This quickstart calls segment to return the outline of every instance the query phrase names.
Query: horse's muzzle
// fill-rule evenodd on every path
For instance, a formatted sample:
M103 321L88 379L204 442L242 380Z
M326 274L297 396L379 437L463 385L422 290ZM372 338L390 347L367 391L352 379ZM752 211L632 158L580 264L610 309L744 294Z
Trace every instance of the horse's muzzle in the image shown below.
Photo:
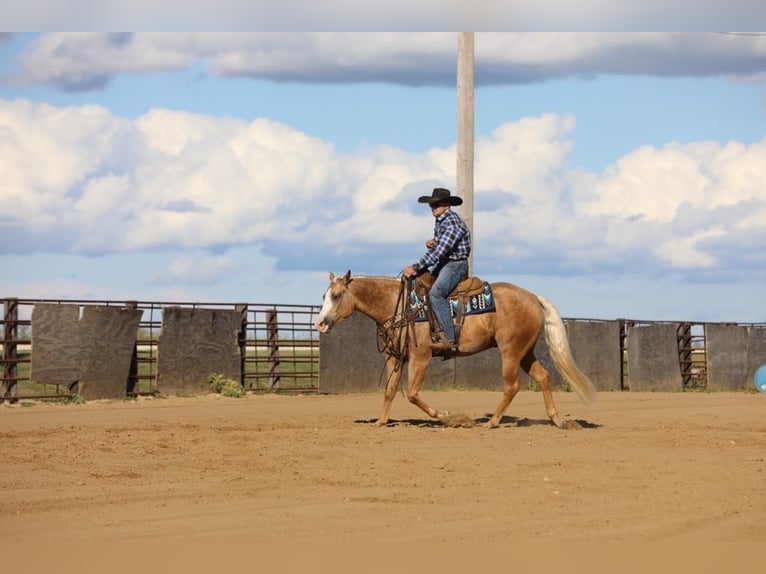
M322 334L329 333L333 325L333 321L328 318L323 319L318 319L315 323L315 328Z

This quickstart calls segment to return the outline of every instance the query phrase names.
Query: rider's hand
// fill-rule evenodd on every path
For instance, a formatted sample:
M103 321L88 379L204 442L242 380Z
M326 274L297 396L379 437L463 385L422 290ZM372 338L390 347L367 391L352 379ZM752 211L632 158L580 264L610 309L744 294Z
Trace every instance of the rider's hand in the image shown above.
M403 267L402 274L403 276L408 279L416 274L416 273L414 269L411 265L404 268Z
M434 239L427 239L425 243L426 247L429 249L433 248L435 241L434 243Z

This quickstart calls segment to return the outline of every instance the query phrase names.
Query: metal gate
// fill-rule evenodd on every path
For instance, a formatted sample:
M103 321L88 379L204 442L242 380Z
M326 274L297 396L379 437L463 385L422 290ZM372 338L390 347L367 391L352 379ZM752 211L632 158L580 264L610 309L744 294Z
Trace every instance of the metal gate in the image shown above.
M162 329L162 309L167 306L214 309L234 309L243 312L243 320L238 342L240 351L240 382L248 392L290 392L310 393L319 391L319 335L313 325L319 310L318 306L307 305L229 304L216 303L67 300L5 298L2 322L2 383L0 398L71 398L74 393L63 385L48 385L33 381L30 376L34 340L31 317L34 305L40 303L88 306L115 306L142 310L129 377L126 383L126 396L158 394L157 360L159 351L159 339Z

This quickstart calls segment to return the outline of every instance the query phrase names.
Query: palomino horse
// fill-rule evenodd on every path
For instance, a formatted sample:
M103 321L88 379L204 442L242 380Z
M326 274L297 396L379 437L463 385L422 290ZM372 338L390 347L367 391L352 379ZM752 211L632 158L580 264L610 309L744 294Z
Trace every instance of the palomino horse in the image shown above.
M595 395L594 385L576 366L570 350L565 326L556 308L543 297L506 282L492 283L496 312L465 316L456 356L468 356L497 346L501 356L504 387L502 399L487 424L490 428L497 426L520 387L518 374L520 366L540 385L548 417L559 428L567 428L567 422L557 413L551 390L549 373L535 357L534 346L542 329L555 368L584 402L589 402ZM323 304L314 326L323 335L347 318L356 310L373 319L379 325L401 324L399 328L413 331L398 339L407 349L386 348L385 368L387 380L382 411L376 425L387 425L392 402L399 385L402 370L399 363L403 358L409 361L407 383L405 393L409 401L433 418L445 420L450 413L432 408L420 398L419 391L432 356L428 323L403 321L397 315L403 280L389 277L352 277L350 271L338 278L330 271L330 284L323 298Z

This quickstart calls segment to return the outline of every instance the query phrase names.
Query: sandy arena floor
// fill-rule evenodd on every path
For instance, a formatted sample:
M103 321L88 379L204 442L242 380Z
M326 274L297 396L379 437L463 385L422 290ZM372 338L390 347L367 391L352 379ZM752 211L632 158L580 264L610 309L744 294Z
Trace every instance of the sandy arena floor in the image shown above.
M373 427L383 395L203 397L147 399L69 405L40 403L0 404L0 552L24 545L158 542L212 545L217 543L334 544L402 543L433 544L535 543L586 544L606 542L766 543L766 395L750 393L603 393L587 408L572 394L559 392L554 395L560 412L581 423L582 429L561 431L547 423L540 393L522 392L514 400L500 428L449 428L432 421L400 395L395 400L389 427ZM501 395L491 392L425 392L421 394L429 404L480 419L492 412Z

